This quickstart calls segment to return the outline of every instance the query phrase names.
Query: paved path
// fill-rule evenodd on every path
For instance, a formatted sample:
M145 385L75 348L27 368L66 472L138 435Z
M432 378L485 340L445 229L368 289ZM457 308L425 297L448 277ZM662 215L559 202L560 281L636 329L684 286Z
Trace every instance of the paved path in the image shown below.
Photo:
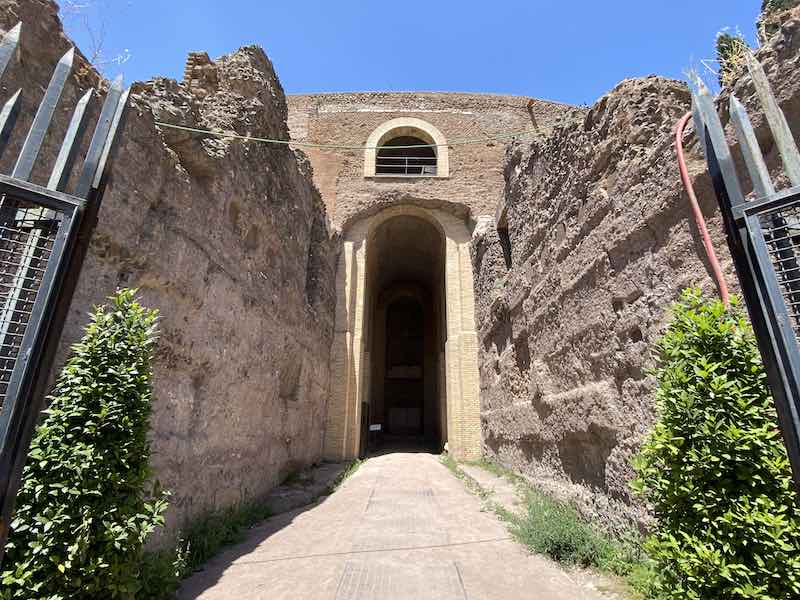
M551 562L529 554L510 538L504 526L439 462L438 457L428 454L389 454L369 459L341 488L317 506L276 516L251 531L247 541L223 553L184 583L178 597L183 600L261 599L346 600L489 600L493 599L598 600L603 597Z

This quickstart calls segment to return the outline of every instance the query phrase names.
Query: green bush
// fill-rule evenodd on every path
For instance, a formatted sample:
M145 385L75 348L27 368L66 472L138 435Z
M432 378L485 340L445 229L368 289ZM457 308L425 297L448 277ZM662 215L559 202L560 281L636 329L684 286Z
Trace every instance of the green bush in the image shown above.
M1 598L73 599L132 599L140 587L139 575L143 544L148 535L163 523L162 514L167 505L165 494L150 483L148 429L151 406L151 364L156 338L157 312L143 308L129 289L113 295L110 307L96 308L84 336L58 378L49 406L34 436L19 493L2 574Z
M512 535L533 552L545 555L558 562L567 564L593 568L625 578L630 586L638 592L649 597L654 577L652 563L641 548L641 540L633 531L623 538L613 536L597 528L580 514L571 504L553 498L523 483L518 483L518 487L524 492L525 512L522 516L500 509L496 509L508 523Z
M728 311L719 301L705 302L698 290L688 290L674 309L674 318L658 346L660 356L656 372L659 419L634 464L639 476L633 485L653 506L659 523L646 547L659 566L662 591L667 598L717 600L747 598L790 600L800 597L800 512L792 484L790 467L777 424L777 417L766 383L764 370L751 328L736 304Z

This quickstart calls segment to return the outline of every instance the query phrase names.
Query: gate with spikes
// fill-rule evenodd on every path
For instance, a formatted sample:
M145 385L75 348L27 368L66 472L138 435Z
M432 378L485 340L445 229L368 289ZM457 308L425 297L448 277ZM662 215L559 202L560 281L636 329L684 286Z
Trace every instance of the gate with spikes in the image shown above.
M754 56L747 52L746 64L791 187L777 191L770 176L747 111L735 95L730 97L730 116L755 194L755 199L746 201L722 124L709 91L698 78L693 93L693 119L706 159L723 218L728 244L755 332L778 413L780 425L792 466L795 487L800 491L800 154L784 114L779 107L763 69Z
M46 394L49 374L92 231L95 225L115 138L124 120L130 90L123 90L121 76L111 83L81 166L75 165L86 124L87 109L96 93L90 88L77 102L45 187L29 181L73 65L75 49L70 49L57 63L10 174L0 174L0 511L0 563L7 537L16 494L30 441ZM8 146L23 102L20 89L0 109L0 156ZM16 53L23 25L19 23L0 40L0 78ZM66 193L65 188L74 168L80 168L74 192Z

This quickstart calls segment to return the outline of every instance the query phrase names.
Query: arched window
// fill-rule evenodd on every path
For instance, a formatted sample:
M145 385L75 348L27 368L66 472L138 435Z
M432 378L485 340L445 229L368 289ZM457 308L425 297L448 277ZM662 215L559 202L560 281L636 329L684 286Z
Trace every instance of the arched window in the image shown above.
M378 149L377 154L375 171L376 175L412 176L429 175L435 176L437 172L437 157L435 148L428 144L420 138L411 136L398 136L386 142Z
M365 177L449 177L449 154L446 140L439 130L429 123L417 118L403 117L385 122L371 133L366 144L364 170Z

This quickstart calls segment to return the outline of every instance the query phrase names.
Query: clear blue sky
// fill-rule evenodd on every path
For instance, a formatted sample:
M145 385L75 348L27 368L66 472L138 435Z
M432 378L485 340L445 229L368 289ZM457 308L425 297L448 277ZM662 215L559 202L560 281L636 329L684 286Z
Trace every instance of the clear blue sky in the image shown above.
M509 93L589 105L623 78L653 74L682 78L686 68L714 55L714 38L721 27L739 27L750 41L755 41L755 23L761 0L426 0L81 0L77 4L94 3L83 16L66 15L67 30L88 55L92 46L85 22L98 38L104 28L104 52L108 57L128 49L131 59L120 67L112 64L103 68L109 76L122 71L128 81L162 75L181 78L187 51L206 50L213 57L251 43L260 44L272 59L286 92L389 90L464 91Z

